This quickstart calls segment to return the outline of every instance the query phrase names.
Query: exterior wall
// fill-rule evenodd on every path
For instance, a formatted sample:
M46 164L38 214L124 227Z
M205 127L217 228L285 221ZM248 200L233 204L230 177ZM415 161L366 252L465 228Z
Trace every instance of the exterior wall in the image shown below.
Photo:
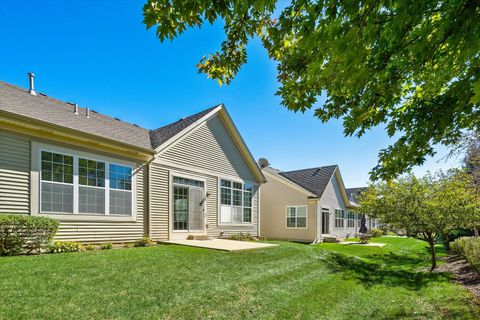
M267 174L267 178L268 182L262 185L261 196L261 236L266 238L308 242L313 242L316 237L316 201L308 200L308 195L293 188L281 182ZM307 224L307 228L301 229L286 228L286 207L289 205L308 205Z
M347 216L348 210L343 199L340 189L338 181L336 175L334 175L328 184L320 200L320 207L324 208L328 208L330 213L330 235L334 235L338 237L344 237L348 235L351 237L356 234L358 221L355 221L355 227L351 228L347 228ZM343 228L335 228L335 209L343 209L345 213L344 226Z
M218 115L210 119L205 123L188 134L161 154L158 158L180 165L192 166L196 168L212 171L219 175L239 177L245 180L253 182L256 180L244 159Z
M209 194L206 201L205 213L206 227L206 234L212 237L242 232L258 236L259 196L259 187L254 176L221 120L218 116L215 116L187 134L160 154L155 157L151 164L152 173L150 182L151 194L150 223L151 237L155 240L166 240L172 237L173 233L171 224L172 210L171 200L172 196L171 177L176 173L199 178L206 181L206 190ZM252 215L252 224L229 226L219 224L219 182L221 178L253 183L254 187Z
M16 134L0 131L0 188L2 195L0 199L0 212L7 212L39 215L38 204L38 165L36 165L35 156L31 151L34 143L44 143L70 149L108 156L100 152L70 145L66 145L25 135ZM144 233L144 219L146 215L147 206L148 170L141 162L136 162L134 173L136 184L136 192L134 198L136 202L136 217L127 221L106 216L72 215L47 215L60 220L60 227L55 239L62 240L79 241L87 243L108 242L128 242L136 240L142 237ZM119 156L110 156L115 159ZM19 199L14 201L11 199Z
M13 134L0 130L0 213L9 213L28 214L30 210L30 140L24 136Z

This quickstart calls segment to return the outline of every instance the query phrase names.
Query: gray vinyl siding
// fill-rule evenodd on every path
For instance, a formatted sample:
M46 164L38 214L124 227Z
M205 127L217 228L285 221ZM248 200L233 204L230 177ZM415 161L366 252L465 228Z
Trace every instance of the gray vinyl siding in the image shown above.
M159 165L152 163L150 166L150 209L149 213L150 221L150 235L153 240L168 240L169 236L169 171Z
M238 177L252 182L256 181L254 176L242 155L235 144L219 116L215 116L188 134L158 157L160 158L179 165L186 165L215 172L221 175L226 175Z
M340 188L336 175L333 175L324 192L320 200L320 206L324 208L328 208L330 213L330 234L335 235L339 237L344 237L348 234L350 236L354 236L356 231L356 227L351 228L347 227L347 218L344 219L344 228L335 228L335 208L339 208L344 210L346 218L348 209L347 209L341 193Z
M30 210L30 142L28 138L18 135L5 132L0 130L0 213L6 213L29 214Z

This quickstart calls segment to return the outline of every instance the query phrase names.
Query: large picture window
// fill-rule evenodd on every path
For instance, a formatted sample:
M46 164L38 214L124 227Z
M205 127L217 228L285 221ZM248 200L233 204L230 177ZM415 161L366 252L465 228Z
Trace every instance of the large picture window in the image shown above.
M79 156L41 150L40 184L40 213L107 215L113 215L132 216L132 167L119 165Z
M252 223L252 208L253 186L252 184L231 181L229 180L221 179L220 184L221 217L220 219L221 223L230 224L247 224Z
M345 217L344 214L344 210L340 209L335 209L335 227L338 228L343 228L344 226L344 221Z
M287 206L286 215L287 215L286 220L286 224L287 228L306 228L307 224L307 208L306 204L301 206Z

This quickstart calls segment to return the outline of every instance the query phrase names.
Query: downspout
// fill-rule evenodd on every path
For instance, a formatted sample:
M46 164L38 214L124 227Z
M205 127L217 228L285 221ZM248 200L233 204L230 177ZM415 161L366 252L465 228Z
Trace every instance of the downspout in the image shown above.
M322 241L320 236L319 238L319 230L321 230L321 224L320 226L321 221L320 218L321 218L319 213L320 211L320 202L321 201L317 200L315 202L315 215L316 219L315 228L315 238L311 245L315 245L321 243Z

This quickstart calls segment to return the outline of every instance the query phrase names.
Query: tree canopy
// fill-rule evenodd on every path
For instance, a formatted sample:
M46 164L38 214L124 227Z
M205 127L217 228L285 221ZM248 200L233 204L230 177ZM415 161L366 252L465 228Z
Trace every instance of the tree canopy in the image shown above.
M357 211L368 215L393 228L405 230L409 236L417 237L429 243L432 256L432 271L436 265L435 250L434 246L440 236L445 236L452 230L458 228L470 228L477 225L480 221L479 207L480 203L476 197L470 185L471 177L460 170L452 170L446 173L441 172L435 175L429 174L421 178L410 175L402 177L395 181L377 183L372 185L360 195L359 202L360 206Z
M360 137L376 125L384 125L389 136L398 138L396 142L380 151L377 166L370 171L373 179L390 179L425 161L426 156L434 155L434 144L450 145L458 139L463 130L480 130L480 4L479 0L431 0L427 1L409 0L320 0L316 1L293 0L283 8L277 8L277 0L228 0L224 1L192 0L148 0L144 7L144 22L147 28L156 27L156 34L161 41L174 39L187 29L223 19L226 38L218 51L203 57L198 65L198 70L222 84L229 84L247 60L247 44L254 37L260 38L270 58L277 62L279 88L278 93L284 106L293 111L303 111L314 107L316 116L323 122L333 118L343 118L344 134ZM325 103L319 104L320 95L327 97Z

